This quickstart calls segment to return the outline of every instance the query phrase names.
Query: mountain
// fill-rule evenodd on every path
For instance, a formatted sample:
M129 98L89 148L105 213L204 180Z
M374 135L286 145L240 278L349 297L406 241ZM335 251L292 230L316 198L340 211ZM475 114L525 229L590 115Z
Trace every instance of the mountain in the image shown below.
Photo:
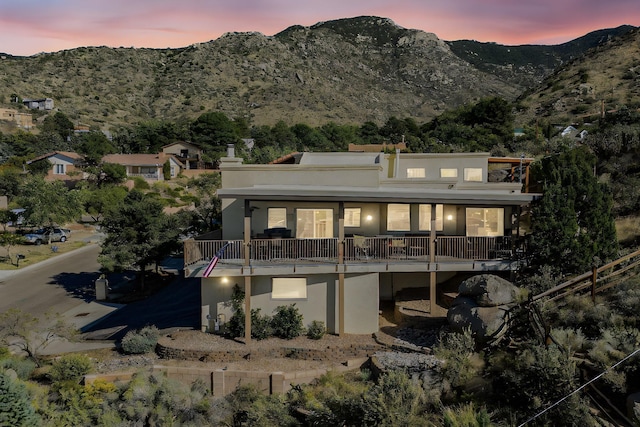
M293 26L273 36L265 36L259 33L228 33L215 40L178 49L150 49L86 47L25 57L0 55L0 107L9 107L12 95L27 98L51 97L57 110L63 112L75 123L95 126L108 130L146 120L159 119L174 121L194 118L208 110L222 111L230 117L246 117L252 125L273 124L282 119L288 124L303 123L318 125L328 122L361 124L368 120L381 124L391 116L415 118L419 123L427 121L443 111L489 96L499 96L512 101L547 76L558 62L579 56L598 41L596 36L586 36L547 52L547 47L535 46L507 47L498 45L487 46L471 42L446 42L427 32L399 27L389 19L374 17L359 17L317 23L311 27ZM605 40L627 27L603 31L599 38ZM504 49L519 53L510 63Z
M573 123L593 120L604 112L617 110L624 107L633 108L640 108L640 28L635 28L620 36L609 40L589 50L583 55L575 57L551 74L538 86L526 92L517 100L520 120L524 122L536 118L543 118L553 123Z

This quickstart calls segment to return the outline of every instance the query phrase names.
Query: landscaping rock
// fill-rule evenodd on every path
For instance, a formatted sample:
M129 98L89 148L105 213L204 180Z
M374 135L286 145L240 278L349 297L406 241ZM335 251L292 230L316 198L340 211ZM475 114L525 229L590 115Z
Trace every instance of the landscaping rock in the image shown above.
M493 307L512 303L516 300L520 289L508 281L497 276L488 274L482 274L470 278L462 282L459 287L459 296L474 298L477 305L485 307Z

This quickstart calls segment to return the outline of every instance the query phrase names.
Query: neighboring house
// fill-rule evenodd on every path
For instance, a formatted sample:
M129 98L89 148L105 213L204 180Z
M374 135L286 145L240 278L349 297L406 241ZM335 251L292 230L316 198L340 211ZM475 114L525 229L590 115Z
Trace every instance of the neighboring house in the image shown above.
M488 153L426 154L348 152L334 153L299 153L283 162L266 165L245 164L230 151L220 162L222 185L217 194L222 203L222 240L189 240L184 243L185 276L201 278L202 330L212 331L232 315L229 302L235 283L245 292L245 314L255 307L270 315L277 306L295 303L307 325L314 320L323 321L331 333L367 334L378 331L380 300L392 300L404 288L423 288L433 316L441 316L444 311L435 301L441 297L437 286L461 274L491 272L507 275L519 266L514 256L519 228L518 218L522 207L530 203L537 195L520 192L524 184L517 182L488 182L489 163L521 164L522 159L490 158ZM208 277L202 277L210 261L217 254L219 261ZM250 338L250 316L246 316L246 339ZM527 170L531 159L524 159Z
M204 169L204 162L202 162L202 156L203 150L198 146L188 142L175 142L170 144L169 144L162 147L162 152L166 155L173 155L184 164L184 168L188 170L193 169Z
M53 99L49 98L29 99L24 98L22 102L26 107L30 109L47 110L52 110L54 107L54 103Z
M0 108L0 120L4 120L14 122L19 127L29 129L33 127L33 118L32 114L22 113L12 109Z
M47 161L51 164L51 168L49 169L45 179L50 181L54 180L71 181L78 181L86 178L86 174L77 167L77 163L81 162L83 158L81 155L74 152L55 151L37 157L27 162L28 165L36 162Z
M163 166L168 160L170 165L170 177L176 177L184 168L184 164L177 159L173 155L161 153L159 154L112 154L104 156L102 161L107 163L119 164L126 167L126 173L128 177L141 177L148 181L164 181Z

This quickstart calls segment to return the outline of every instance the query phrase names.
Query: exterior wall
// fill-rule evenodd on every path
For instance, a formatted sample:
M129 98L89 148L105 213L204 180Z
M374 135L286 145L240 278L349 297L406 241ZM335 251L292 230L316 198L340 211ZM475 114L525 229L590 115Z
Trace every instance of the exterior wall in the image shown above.
M58 180L70 181L71 180L80 180L85 178L85 174L75 166L75 161L76 160L63 155L57 154L46 159L53 165L48 171L45 179L49 181ZM65 172L64 174L55 173L56 165L63 165Z
M350 334L370 334L379 331L379 273L369 273L371 274L351 275L347 275L344 280L345 286L344 296L345 302L345 323L344 332ZM338 295L336 295L336 302L335 306L338 307ZM336 326L338 323L337 319L338 311L336 308Z
M294 304L303 316L303 322L306 327L314 320L325 322L328 332L335 333L339 330L338 319L338 299L337 286L338 278L336 274L307 276L307 298L303 300L276 300L271 297L271 276L252 276L251 308L260 308L263 314L271 315L278 306ZM368 274L348 275L345 279L345 332L353 334L368 334L378 331L379 281L377 272ZM220 319L222 324L228 322L233 313L230 304L233 288L236 283L243 289L244 277L231 277L229 278L202 278L201 293L202 308L201 317L201 330L215 333L215 320Z

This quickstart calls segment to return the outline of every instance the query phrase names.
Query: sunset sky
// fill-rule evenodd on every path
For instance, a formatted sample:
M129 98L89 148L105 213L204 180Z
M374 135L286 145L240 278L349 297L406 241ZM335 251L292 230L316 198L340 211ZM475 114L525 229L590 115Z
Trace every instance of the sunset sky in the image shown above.
M636 0L534 0L523 2L516 0L280 0L23 0L0 0L0 52L16 55L30 55L85 46L138 47L161 48L186 46L215 39L227 32L257 31L269 36L273 35L292 25L309 26L321 21L370 15L389 18L402 27L418 29L434 33L443 40L471 39L511 45L524 44L557 44L579 37L593 30L616 27L625 24L640 26L640 2Z

